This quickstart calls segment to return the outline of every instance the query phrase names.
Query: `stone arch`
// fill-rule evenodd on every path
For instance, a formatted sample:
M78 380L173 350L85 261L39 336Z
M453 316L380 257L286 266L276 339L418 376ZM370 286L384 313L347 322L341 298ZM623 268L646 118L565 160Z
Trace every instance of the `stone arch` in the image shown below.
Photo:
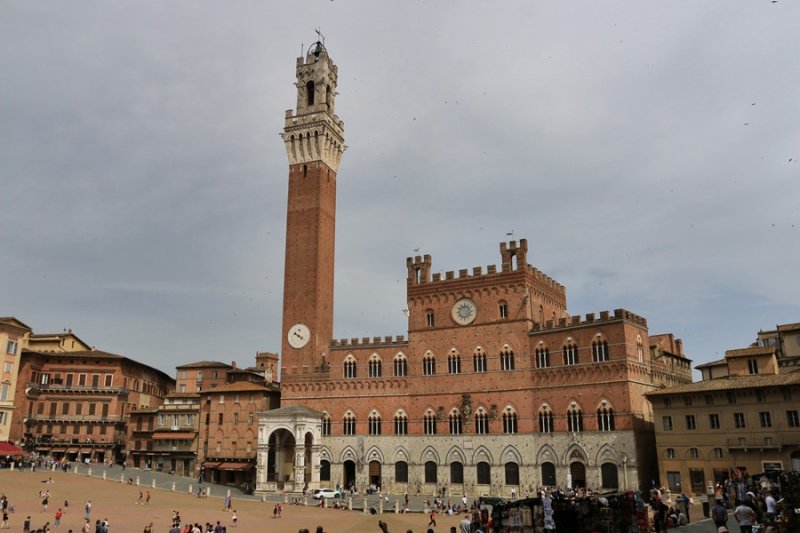
M504 463L512 462L516 463L522 467L523 464L522 456L514 445L509 445L502 451L501 456L501 463L506 464Z
M420 455L420 464L424 464L425 462L432 461L437 464L441 464L439 454L433 446L427 446Z
M553 463L555 465L559 465L558 455L551 445L545 443L539 450L537 454L536 461L537 464L541 464L547 462Z
M393 462L395 463L399 461L408 462L410 457L407 449L403 446L399 446L394 452Z
M588 456L585 450L581 446L576 443L574 443L568 447L565 452L561 464L565 464L567 465L575 461L580 461L588 465Z
M348 460L353 461L357 463L359 462L359 456L357 452L353 447L349 445L342 449L340 455L339 462L343 463Z
M471 462L474 465L480 462L488 462L491 466L494 462L491 452L484 446L479 446L473 454Z
M366 462L368 463L372 461L378 461L382 464L384 464L384 456L382 450L377 446L371 446L366 453Z
M619 464L619 459L618 455L610 445L604 444L600 449L596 455L595 464L599 465L610 462L610 463Z
M460 447L454 446L447 452L446 458L447 456L446 463L449 464L453 462L459 462L465 464L467 460L465 455L463 451Z
M333 456L329 447L325 446L321 446L319 452L321 461L322 460L327 460L327 461L331 462Z

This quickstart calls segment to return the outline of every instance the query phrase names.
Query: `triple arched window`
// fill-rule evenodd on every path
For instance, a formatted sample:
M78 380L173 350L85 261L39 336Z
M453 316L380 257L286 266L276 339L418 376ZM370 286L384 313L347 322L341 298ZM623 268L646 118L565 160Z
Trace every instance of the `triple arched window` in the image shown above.
M475 414L475 434L489 434L489 419L488 415L483 407L480 407Z
M518 418L517 414L511 407L507 407L502 416L503 420L503 432L507 434L516 434L518 431Z
M380 414L374 411L369 415L368 422L368 435L380 435L382 427L382 420Z
M401 353L398 353L393 360L394 374L395 377L406 377L408 374L408 363L407 359L405 355Z
M563 355L564 365L575 365L579 364L578 347L570 339L563 347Z
M343 419L343 435L356 435L356 417L352 412L348 411L345 415Z
M536 364L536 368L546 368L550 367L550 357L548 348L544 346L540 346L535 350Z
M404 411L398 411L394 418L394 433L397 435L408 435L408 418Z
M572 404L567 412L567 421L568 431L574 433L578 433L583 431L583 414L581 408L575 404Z
M368 372L370 378L380 378L382 374L382 365L380 357L376 354L373 354L370 358L368 365Z
M514 370L515 366L514 353L510 348L504 347L500 354L500 362L501 370L505 371L509 371Z
M436 374L436 363L434 355L429 351L424 354L423 360L423 374L427 376L434 375Z
M482 349L483 348L478 347L473 354L473 371L476 372L482 373L487 371L486 356Z
M541 407L538 414L539 426L539 431L542 433L552 433L554 429L553 426L553 419L554 419L552 410L547 405Z
M597 338L592 343L592 352L593 362L604 362L609 360L608 348L608 344L606 340Z
M357 377L357 362L354 356L351 354L346 357L343 365L344 373L344 378L349 379L353 379Z
M608 432L609 431L614 431L615 427L614 412L612 408L605 405L605 401L597 410L597 417L598 431Z
M448 374L461 374L461 361L460 356L456 350L452 349L448 356Z
M429 435L435 435L437 432L436 415L430 408L426 413L423 418L423 424L424 434Z
M450 413L449 420L449 433L452 435L461 435L463 432L462 418L461 414L458 410L454 408Z

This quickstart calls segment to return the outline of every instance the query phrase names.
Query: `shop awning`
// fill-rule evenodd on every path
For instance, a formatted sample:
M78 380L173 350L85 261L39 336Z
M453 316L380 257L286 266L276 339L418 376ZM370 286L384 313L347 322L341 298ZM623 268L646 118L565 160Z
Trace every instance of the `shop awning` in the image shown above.
M155 432L152 438L158 440L170 440L174 439L179 440L193 440L195 436L195 432Z
M53 452L57 453L61 453L65 452L65 448L54 448L50 451Z
M25 451L12 444L9 442L0 442L0 455L9 456L21 456L28 455Z
M254 467L256 463L250 462L222 462L218 467L219 470L230 470L235 471L248 470Z
M91 448L82 448L81 450L80 448L80 453L85 454L89 454L92 452Z
M202 467L207 468L215 468L219 466L220 464L220 462L215 462L210 461L202 463Z
M66 453L74 453L78 452L78 449L76 448L70 448L68 449L67 449Z

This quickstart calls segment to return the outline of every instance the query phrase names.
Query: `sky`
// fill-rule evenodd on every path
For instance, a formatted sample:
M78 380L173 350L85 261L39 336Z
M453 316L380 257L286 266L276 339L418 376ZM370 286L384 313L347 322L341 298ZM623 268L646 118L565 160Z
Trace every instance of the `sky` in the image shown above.
M256 351L280 351L283 268L288 162L280 136L285 110L295 107L295 60L321 33L339 72L337 113L344 122L347 149L337 175L335 338L406 335L405 258L430 253L435 273L500 263L499 242L527 237L529 262L566 286L570 315L623 308L647 318L650 334L674 332L695 365L723 357L725 350L750 345L758 330L800 320L800 105L799 3L783 0L502 2L366 1L218 2L190 1L3 1L0 12L0 316L15 316L41 334L71 329L89 345L149 364L174 376L176 366L204 359L253 365Z

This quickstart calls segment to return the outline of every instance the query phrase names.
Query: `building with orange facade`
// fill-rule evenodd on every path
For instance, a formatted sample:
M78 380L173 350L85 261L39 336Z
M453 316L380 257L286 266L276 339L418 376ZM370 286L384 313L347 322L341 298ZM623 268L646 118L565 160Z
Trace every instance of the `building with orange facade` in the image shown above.
M36 351L29 349L21 352L15 403L19 410L19 416L15 416L11 428L11 439L20 442L29 449L59 459L121 462L125 459L126 439L126 424L129 413L158 407L167 392L174 389L174 380L161 371L123 356L91 349L68 333L49 336L38 345ZM65 346L76 351L61 351ZM37 344L31 341L30 348Z
M499 243L499 265L477 266L450 272L434 272L431 254L406 259L408 335L336 339L333 334L334 255L337 169L345 148L343 122L334 112L339 70L319 41L296 64L297 108L286 111L283 137L289 164L281 366L282 408L261 414L259 421L257 491L295 491L340 483L361 490L372 484L394 492L431 493L445 486L450 494L522 494L543 485L633 488L648 486L657 475L652 410L643 395L660 387L691 383L691 369L680 342L671 335L651 335L646 319L622 308L579 316L568 313L566 287L530 264L528 240Z

